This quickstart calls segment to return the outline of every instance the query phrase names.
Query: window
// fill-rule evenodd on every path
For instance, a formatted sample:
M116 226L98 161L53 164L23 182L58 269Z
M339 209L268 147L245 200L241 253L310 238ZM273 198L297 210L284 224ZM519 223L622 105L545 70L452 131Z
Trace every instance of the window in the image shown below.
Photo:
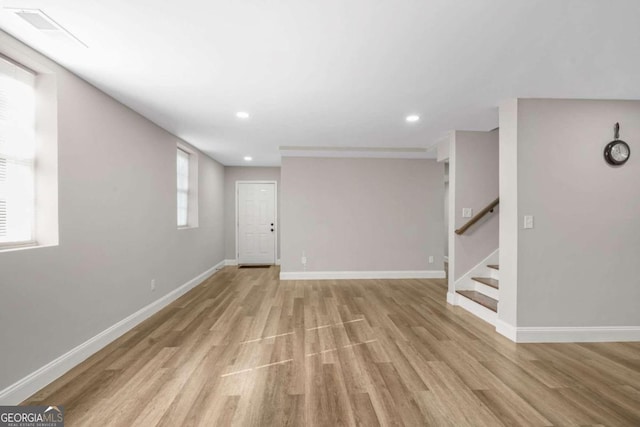
M176 172L177 178L177 225L179 229L194 228L198 227L198 152L180 141L177 145L177 154L176 158L177 164Z
M0 58L0 248L15 245L30 243L34 241L35 207L35 186L34 169L35 147L35 76L30 72L12 63Z
M189 187L190 176L189 172L190 154L179 147L177 150L177 225L180 227L184 227L188 226L189 210Z

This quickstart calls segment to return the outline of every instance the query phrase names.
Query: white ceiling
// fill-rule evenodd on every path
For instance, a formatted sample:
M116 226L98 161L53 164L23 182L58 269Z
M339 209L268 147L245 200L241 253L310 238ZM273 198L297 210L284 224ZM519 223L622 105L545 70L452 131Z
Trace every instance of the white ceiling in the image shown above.
M0 12L0 28L40 51L171 132L193 144L226 165L242 165L245 154L253 157L252 165L279 165L279 146L308 147L429 147L448 129L489 130L498 126L497 105L503 98L520 97L640 99L640 0L625 0L208 0L0 0L2 7L40 8L86 44L88 48L55 42L5 10ZM407 124L404 117L412 112L421 116L419 123ZM251 113L248 121L235 118L237 110Z

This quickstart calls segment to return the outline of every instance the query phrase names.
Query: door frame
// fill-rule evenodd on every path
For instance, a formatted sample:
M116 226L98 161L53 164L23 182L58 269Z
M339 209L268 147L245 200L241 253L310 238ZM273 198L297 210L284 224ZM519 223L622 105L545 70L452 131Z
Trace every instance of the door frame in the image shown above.
M278 183L274 180L236 180L235 183L235 238L235 256L236 264L239 264L239 210L238 206L239 200L239 184L274 184L274 207L275 215L274 222L275 226L274 251L274 256L273 265L278 265L278 236L279 232L278 215Z

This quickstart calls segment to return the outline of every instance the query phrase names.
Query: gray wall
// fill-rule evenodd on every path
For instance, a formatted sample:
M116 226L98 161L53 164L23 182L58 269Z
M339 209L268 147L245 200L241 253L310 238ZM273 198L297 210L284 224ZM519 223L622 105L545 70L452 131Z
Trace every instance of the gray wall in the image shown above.
M462 218L462 208L473 208L473 215L478 213L497 197L499 193L499 151L498 130L489 132L476 132L456 131L452 154L455 166L450 173L454 173L453 206L452 212L454 221L453 230L458 229L472 218ZM499 242L499 207L494 212L487 215L479 222L470 228L462 235L453 234L455 247L453 249L455 258L453 276L456 281L498 248Z
M433 160L314 158L284 157L282 161L282 272L304 271L300 260L303 250L308 257L306 271L372 271L443 270L443 165ZM431 254L436 259L432 265L427 262Z
M56 73L58 97L59 246L0 253L0 390L6 387L207 270L224 258L223 219L223 166L203 154L199 155L199 228L178 231L176 225L176 138L93 87L1 32L0 52L19 61L38 63ZM157 285L155 292L150 291L150 279L156 279Z
M225 259L232 260L236 260L236 238L235 234L236 230L235 222L236 218L236 199L235 191L236 181L249 181L254 180L277 181L278 185L277 194L278 225L277 230L278 237L277 258L280 258L280 195L281 191L280 180L280 167L245 167L225 166L225 197L224 201L225 247Z
M517 326L640 326L640 264L637 259L640 252L640 184L640 144L640 101L517 100L517 141L518 229ZM613 137L613 125L620 121L622 139L628 141L632 151L630 161L623 167L611 167L603 160L603 148ZM522 216L535 215L535 229L522 230Z

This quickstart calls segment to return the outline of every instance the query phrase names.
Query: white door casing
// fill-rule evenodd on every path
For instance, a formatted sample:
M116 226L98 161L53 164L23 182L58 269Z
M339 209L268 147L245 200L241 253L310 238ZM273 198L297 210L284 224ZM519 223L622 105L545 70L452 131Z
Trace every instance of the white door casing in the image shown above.
M276 182L260 181L236 181L236 211L237 221L236 236L237 260L238 264L276 264L277 226L277 214L276 210L277 186Z

